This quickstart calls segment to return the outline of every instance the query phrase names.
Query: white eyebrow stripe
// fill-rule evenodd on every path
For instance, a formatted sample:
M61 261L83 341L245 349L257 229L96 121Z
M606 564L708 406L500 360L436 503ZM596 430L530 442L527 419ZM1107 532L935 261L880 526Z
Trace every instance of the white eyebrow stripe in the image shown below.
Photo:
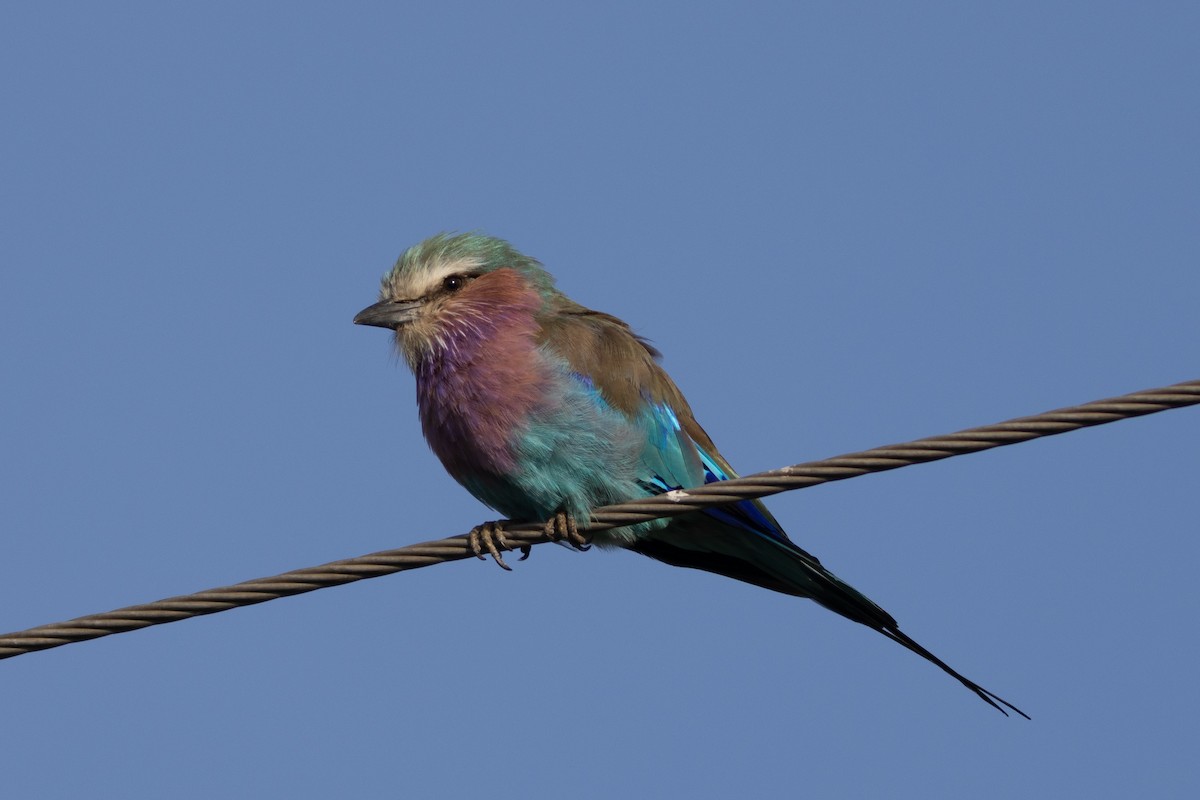
M415 299L424 297L438 289L446 277L456 274L478 271L482 265L475 259L461 259L439 260L424 264L420 270L405 276L406 280L394 287L394 294Z

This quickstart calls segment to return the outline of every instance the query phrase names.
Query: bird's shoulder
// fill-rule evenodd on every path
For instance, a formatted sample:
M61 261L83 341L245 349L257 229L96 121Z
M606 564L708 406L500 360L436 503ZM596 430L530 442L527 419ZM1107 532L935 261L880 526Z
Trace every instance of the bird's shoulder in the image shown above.
M612 315L591 309L564 298L554 312L543 317L538 342L565 360L571 370L591 382L609 405L631 416L639 415L647 403L669 408L695 443L708 452L716 452L711 439L695 419L687 400L659 362L662 354L622 320Z

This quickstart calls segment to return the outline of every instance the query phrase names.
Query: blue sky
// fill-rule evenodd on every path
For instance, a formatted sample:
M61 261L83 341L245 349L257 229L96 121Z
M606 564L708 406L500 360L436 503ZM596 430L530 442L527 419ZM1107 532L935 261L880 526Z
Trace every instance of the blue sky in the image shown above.
M543 261L575 300L622 317L655 342L706 427L741 472L756 471L1200 377L1200 97L1199 11L1187 3L848 3L453 4L10 4L0 16L0 260L0 520L0 628L17 629L465 531L492 515L447 477L420 438L411 379L381 332L349 324L401 249L439 230L486 229ZM796 541L895 615L910 635L1035 718L1007 721L939 671L878 635L803 601L629 555L541 547L512 574L475 562L443 566L0 662L0 764L13 797L403 796L408 797L832 797L1195 796L1199 790L1196 485L1200 412L1191 409L782 496L770 505Z

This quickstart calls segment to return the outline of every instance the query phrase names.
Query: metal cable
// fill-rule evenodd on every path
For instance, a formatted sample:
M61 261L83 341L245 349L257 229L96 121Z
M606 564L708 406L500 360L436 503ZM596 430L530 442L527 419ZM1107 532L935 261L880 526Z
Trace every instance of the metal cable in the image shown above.
M590 524L578 526L581 531L596 531L689 512L713 506L960 455L1170 409L1200 404L1200 379L940 436L800 464L642 500L595 509ZM411 569L475 556L464 535L380 552L213 589L50 624L0 636L0 659L221 611ZM523 523L504 527L509 544L518 547L549 542L542 523Z

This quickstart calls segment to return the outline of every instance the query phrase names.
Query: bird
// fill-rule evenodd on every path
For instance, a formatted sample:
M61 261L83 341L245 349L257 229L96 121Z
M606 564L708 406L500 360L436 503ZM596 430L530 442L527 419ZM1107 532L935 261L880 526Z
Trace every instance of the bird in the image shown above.
M714 573L815 603L878 632L937 666L994 708L1029 718L1022 710L962 675L905 633L888 612L827 569L817 558L793 542L761 500L751 500L584 535L577 528L593 508L647 497L736 477L734 470L695 418L685 397L661 365L661 354L620 318L585 307L564 295L543 265L500 238L474 231L437 234L405 250L383 277L378 301L356 314L353 323L393 330L396 347L415 375L418 413L424 437L449 474L475 497L510 520L546 521L548 537L583 550L589 541L601 547L622 548L670 565ZM501 521L481 524L470 533L471 548L480 559L485 549L507 570L499 549L509 549Z

